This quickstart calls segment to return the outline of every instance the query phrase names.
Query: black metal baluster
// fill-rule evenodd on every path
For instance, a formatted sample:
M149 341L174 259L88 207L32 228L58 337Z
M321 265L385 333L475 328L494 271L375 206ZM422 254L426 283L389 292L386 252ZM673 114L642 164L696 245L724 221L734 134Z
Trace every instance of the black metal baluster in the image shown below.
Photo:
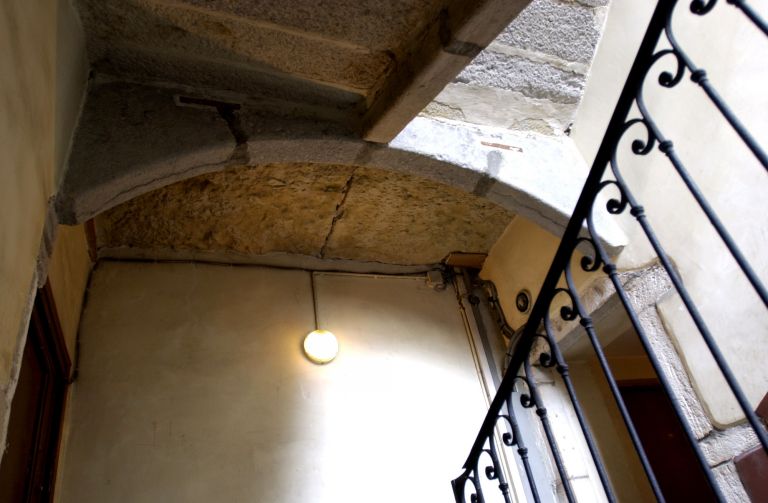
M611 161L611 168L616 180L603 182L601 188L614 183L621 192L623 198L630 207L630 212L637 220L664 268L703 339L736 399L758 438L764 450L768 453L768 435L735 377L697 308L683 284L681 279L673 266L665 250L659 241L645 214L643 206L638 203L624 181L615 158L615 153ZM614 206L613 213L618 213L624 210L618 206Z
M751 22L767 36L768 36L768 24L749 4L744 0L727 0L727 3L733 5L744 13ZM705 2L704 0L695 0L691 3L690 8L691 12L698 15L704 15L711 11L716 4L718 0L709 0Z
M479 281L475 284L470 277L469 273L465 270L463 276L465 284L469 293L468 297L478 329L480 337L490 369L492 379L496 390L500 385L500 380L483 321L479 308L480 299L470 290L475 285L482 289L486 294L489 306L496 316L500 331L503 335L511 340L514 336L514 331L508 323L498 298L498 293L492 281ZM540 503L540 499L531 468L527 449L521 435L511 399L506 401L507 414L500 414L498 419L504 419L509 431L502 435L502 442L509 447L517 446L517 452L521 460L529 487L535 503Z
M586 420L571 379L568 366L553 335L549 312L546 313L544 323L546 336L542 336L547 342L551 355L543 353L540 358L540 362L545 368L554 365L556 370L561 376L583 433L603 487L605 491L607 499L612 502L617 501L606 471L604 463L595 443L591 430ZM559 289L555 291L566 291Z
M697 439L693 433L677 401L673 390L654 352L650 343L618 276L617 267L611 261L599 241L592 239L593 243L603 264L603 269L610 278L622 304L653 368L672 405L674 411L688 439L701 466L709 484L716 495L719 501L726 501L701 450ZM594 227L591 214L588 218L590 233L594 233Z
M544 406L538 391L536 381L532 374L530 362L527 356L523 362L524 372L524 376L517 376L519 380L525 384L528 390L528 394L521 394L520 401L521 405L525 408L529 408L534 407L536 415L538 416L543 428L548 445L563 485L564 490L567 500L571 503L576 502L568 475L548 418L547 410Z
M620 138L622 125L632 105L637 85L651 61L654 49L660 37L666 15L674 5L673 1L661 0L655 9L637 55L608 126L604 139L599 148L591 171L588 176L583 190L574 209L572 218L566 228L550 269L547 274L529 316L529 320L512 356L509 366L477 435L464 466L468 471L478 458L488 436L493 430L499 412L512 392L518 371L527 359L536 335L536 328L542 321L546 312L566 261L570 260L573 244L578 239L582 225L590 209L605 169L610 160L612 150Z
M705 70L696 66L677 41L671 26L672 18L672 12L670 12L665 29L665 34L672 47L670 54L675 54L679 66L683 66L691 72L691 80L699 86L749 149L755 156L765 169L768 169L768 157L747 129L725 102L708 79ZM661 75L659 82L665 87L671 88L678 84L682 78L681 68L678 68L677 78L663 82Z
M664 498L642 444L609 365L607 359L598 339L590 316L588 316L578 296L572 276L570 262L565 267L566 284L572 296L573 306L580 319L581 324L592 346L625 425L636 452L650 484L653 492L658 501L663 502ZM597 259L583 268L587 271L594 271L599 263ZM582 238L578 242L588 242L592 243L592 239Z
M739 9L768 37L768 23L760 16L756 12L745 0L728 0L728 3L734 5Z
M504 433L502 437L503 441L507 446L511 447L516 445L518 453L522 461L533 499L535 503L540 503L540 499L534 477L531 468L528 456L528 449L525 447L514 412L512 403L508 401L507 404L508 414L502 414L498 417L507 421L512 433Z
M644 101L641 86L636 101L643 119L639 122L648 128L653 139L659 142L658 147L660 151L664 153L712 225L747 278L762 300L765 306L768 306L768 292L732 237L719 218L700 189L684 166L674 150L673 142L666 138L650 115ZM610 164L615 175L618 181L621 176L615 174L618 170L615 152ZM634 149L635 144L632 151L639 155L646 155L650 150L647 145L640 149ZM660 51L656 56L661 56L673 53L666 51ZM626 189L626 183L621 179L622 186ZM675 78L671 76L669 82L674 82Z
M489 448L485 451L492 459L492 467L486 467L485 474L489 480L498 480L499 484L498 485L499 489L502 494L505 503L512 503L508 484L504 475L504 472L499 461L497 448L496 447L495 435L491 435L489 438Z
M517 338L504 318L494 287L489 301L499 316L502 333L511 339L513 349L509 365L464 465L465 472L453 482L458 502L457 486L464 488L469 480L475 487L474 502L482 500L481 490L477 488L478 458L489 451L484 446L489 440L493 452L495 445L491 440L496 422L503 416L510 424L512 435L504 433L504 445L517 445L522 458L523 446L511 407L516 380L528 386L529 395L520 396L523 407L535 407L569 501L574 498L563 462L533 378L529 358L536 337L543 337L550 346L550 353L539 360L543 366L555 366L563 379L609 498L612 498L604 470L571 382L567 367L552 332L549 309L553 299L559 292L566 292L571 297L571 307L560 311L563 318L578 316L594 349L656 496L659 500L663 498L615 382L589 317L576 291L570 268L572 253L580 242L590 242L595 258L585 257L581 263L583 270L594 271L601 265L613 284L617 294L666 393L711 487L720 501L724 499L698 443L679 405L618 275L616 268L599 240L593 221L593 206L601 191L612 184L620 190L620 200L610 199L607 204L608 213L619 214L627 209L637 220L693 319L712 355L764 448L768 453L768 435L755 414L647 219L642 206L634 199L618 169L616 153L623 135L635 124L645 125L647 141L634 140L631 151L639 155L647 155L658 140L659 145L766 306L768 302L766 289L676 154L671 141L664 137L645 106L642 86L654 63L668 54L674 55L678 66L675 75L662 71L658 80L663 87L673 87L681 81L686 69L764 167L768 168L768 157L709 82L704 71L695 66L677 42L672 29L672 15L677 0L659 0L586 181L522 333ZM743 12L767 36L768 26L744 0L727 0ZM702 16L712 10L717 0L694 0L690 5L691 12ZM673 48L655 51L663 32ZM643 118L626 120L635 102ZM601 180L609 165L617 180ZM564 272L568 289L558 288L558 282ZM579 238L585 221L590 238ZM529 466L524 462L530 483L535 486ZM547 335L538 335L537 330L543 322ZM506 404L511 416L498 414Z

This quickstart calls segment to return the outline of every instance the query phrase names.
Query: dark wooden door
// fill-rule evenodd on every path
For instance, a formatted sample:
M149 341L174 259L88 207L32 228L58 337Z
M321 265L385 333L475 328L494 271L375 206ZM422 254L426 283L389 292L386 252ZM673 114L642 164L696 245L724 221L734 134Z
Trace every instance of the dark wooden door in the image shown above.
M620 384L620 391L639 436L665 499L670 503L681 502L702 503L718 501L709 487L703 472L668 399L660 384L624 385Z
M52 497L61 425L70 365L57 319L50 288L48 285L37 294L25 346L18 380L11 407L5 451L0 462L0 501L9 503L24 502L50 502Z

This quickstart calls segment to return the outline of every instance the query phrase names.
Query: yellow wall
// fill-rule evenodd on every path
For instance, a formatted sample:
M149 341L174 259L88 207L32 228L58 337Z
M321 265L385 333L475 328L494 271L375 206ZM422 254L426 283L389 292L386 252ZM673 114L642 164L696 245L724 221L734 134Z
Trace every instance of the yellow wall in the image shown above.
M452 497L449 481L456 477L486 410L485 400L453 288L438 292L427 287L424 278L376 277L323 273L315 275L319 325L334 332L341 341L338 359L323 367L310 363L301 352L302 337L314 327L309 273L305 271L208 265L101 262L94 272L81 325L79 377L72 386L68 412L66 446L62 452L57 497L62 502L139 501L316 502L450 501Z
M76 350L76 338L84 294L87 287L91 266L84 226L80 225L75 227L60 226L48 268L48 277L53 293L59 319L69 354L73 360Z
M556 252L560 239L529 220L517 215L491 249L481 272L481 278L495 282L503 309L510 325L516 329L525 323L528 315L517 311L515 299L519 291L525 289L530 292L532 301L535 301ZM578 261L582 255L577 251L572 262L574 279L578 288L594 278L593 274L585 273L579 269ZM565 299L562 294L553 301L553 307L560 306ZM553 315L553 322L560 318ZM565 284L563 278L560 283Z

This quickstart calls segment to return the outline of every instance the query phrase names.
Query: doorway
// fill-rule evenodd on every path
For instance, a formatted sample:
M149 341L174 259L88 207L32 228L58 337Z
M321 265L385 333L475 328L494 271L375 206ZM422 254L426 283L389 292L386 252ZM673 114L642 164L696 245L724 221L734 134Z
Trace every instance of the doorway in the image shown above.
M641 441L662 492L667 501L677 501L714 502L718 500L709 485L693 450L661 384L654 379L642 382L623 381L618 383L621 394Z
M52 500L62 419L71 364L65 346L54 303L49 283L37 292L23 354L18 380L11 407L5 451L0 464L0 502L48 502Z

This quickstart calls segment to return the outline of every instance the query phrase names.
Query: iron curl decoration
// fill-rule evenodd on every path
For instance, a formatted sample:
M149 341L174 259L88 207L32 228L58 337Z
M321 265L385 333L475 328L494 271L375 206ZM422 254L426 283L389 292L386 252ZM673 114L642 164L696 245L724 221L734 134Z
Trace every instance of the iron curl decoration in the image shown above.
M471 482L469 498L470 503L483 503L485 499L480 478L477 474L482 473L488 481L497 481L505 503L511 503L508 483L504 477L504 472L501 466L495 435L491 434L486 439L487 447L483 447L473 466L452 482L454 494L458 501L467 502L467 481ZM502 435L502 443L509 447L516 445L517 440L513 434L506 432ZM513 431L517 431L513 421L507 414L500 414L496 421L506 421ZM489 457L488 464L482 462L483 456Z
M526 394L521 391L519 400L522 407L528 409L533 408L535 404L534 395L535 391L530 382L528 376L521 375L517 375L514 380L516 382L518 381L524 383L527 390Z
M624 212L628 205L628 201L624 187L615 180L604 180L600 185L598 189L598 193L610 186L615 186L619 191L619 199L613 198L609 198L606 204L607 211L612 215L618 215Z
M502 435L502 442L508 447L513 447L518 444L518 440L516 432L517 430L517 425L508 414L499 414L497 417L497 423L502 419L508 424L509 428L512 432L504 432Z
M477 464L471 468L466 469L461 475L452 481L452 486L456 502L467 503L467 481L471 482L471 492L469 495L469 503L484 503L485 500L482 491L477 475ZM479 462L479 457L477 461Z
M599 254L593 239L590 237L579 237L575 243L574 250L578 248L583 243L587 243L591 249L592 254L584 253L579 263L582 270L586 272L593 272L598 271L602 264L602 260ZM567 264L568 268L570 265L570 259Z
M690 5L690 11L697 15L705 15L713 9L717 2L717 0L693 0Z
M623 284L616 265L596 229L595 216L600 212L615 216L629 212L639 224L693 320L766 452L768 448L768 436L745 397L665 251L655 234L643 207L634 197L622 174L619 160L619 149L628 139L631 153L637 156L647 156L657 148L667 157L767 306L768 292L757 277L685 168L671 140L666 138L646 105L643 86L653 83L667 89L677 87L687 75L702 90L764 167L768 170L768 156L712 86L704 69L697 67L676 39L672 22L677 0L658 0L657 4L574 210L524 327L513 333L501 316L502 331L510 341L510 362L464 465L464 473L453 482L458 502L467 501L465 492L473 492L469 499L474 503L483 502L478 459L488 454L490 438L503 420L512 426L517 418L500 413L506 407L511 413L519 392L520 405L527 409L536 408L569 502L574 500L565 469L531 370L535 340L544 338L547 347L537 357L542 368L557 367L569 392L602 480L606 478L603 465L584 424L581 410L551 326L550 313L553 300L557 295L568 295L571 302L559 309L560 317L566 321L578 320L591 342L615 397L655 495L664 500L622 400L589 314L581 302L573 277L572 264L577 248L583 253L578 264L585 273L601 270L607 275L667 394L711 488L718 499L724 500L721 491L663 371ZM740 10L761 30L768 35L768 26L744 0L726 0ZM687 6L694 15L702 16L714 10L718 0L690 0ZM525 439L516 437L516 433L502 436L503 446L523 445ZM489 304L499 310L498 297L493 287ZM616 501L608 483L603 482L609 501ZM485 470L485 475L497 476L495 465L491 471ZM614 179L605 178L609 166ZM566 288L559 287L564 273ZM539 333L543 323L545 334ZM529 473L531 485L535 482Z
M631 119L622 125L618 137L619 141L624 135L624 134L637 124L642 124L646 132L646 139L637 138L632 141L631 146L632 152L637 155L646 155L650 153L655 145L656 139L651 128L643 117ZM617 139L616 147L614 149L613 156L615 156L616 150L619 144Z
M685 75L686 67L685 61L679 53L677 49L665 49L654 54L652 61L652 65L661 60L666 56L670 55L674 56L677 67L674 74L666 70L661 71L657 79L659 84L663 87L668 88L672 88L678 85L682 80ZM653 66L650 66L648 70L650 72ZM640 92L639 96L643 96Z
M656 64L667 56L673 56L676 64L676 69L674 74L667 70L663 70L658 74L657 81L664 88L672 88L681 82L685 74L687 67L692 73L702 71L695 67L692 70L685 53L671 42L673 47L670 49L663 49L653 54L649 65L646 69L641 80L638 85L637 91L634 100L640 110L641 120L655 139L659 139L661 135L652 120L651 115L646 104L644 92L644 83ZM633 152L640 155L645 155L648 151L641 153L637 152L633 146ZM631 122L638 119L634 119L627 122Z
M553 350L552 344L549 337L545 335L540 334L536 334L535 337L542 339L548 347L548 350L543 351L539 354L538 361L541 367L546 368L550 368L554 367L559 363L554 355Z
M490 465L486 465L484 469L484 474L488 480L497 480L499 472L494 465L494 460L492 459ZM491 449L487 448L481 451L490 457L494 459L494 455ZM489 437L489 440L493 438L494 437Z
M575 308L575 302L574 295L570 289L564 288L558 288L554 290L553 301L559 294L563 294L567 297L570 304L567 304L561 307L559 313L561 318L565 321L572 321L576 319L577 315ZM548 330L548 336L552 337L551 335ZM547 313L547 318L549 318L549 313Z
M746 0L727 0L727 3L734 6L743 12L752 23L765 34L768 35L768 23L749 5ZM690 6L690 11L695 14L700 16L709 13L715 6L718 0L693 0Z

